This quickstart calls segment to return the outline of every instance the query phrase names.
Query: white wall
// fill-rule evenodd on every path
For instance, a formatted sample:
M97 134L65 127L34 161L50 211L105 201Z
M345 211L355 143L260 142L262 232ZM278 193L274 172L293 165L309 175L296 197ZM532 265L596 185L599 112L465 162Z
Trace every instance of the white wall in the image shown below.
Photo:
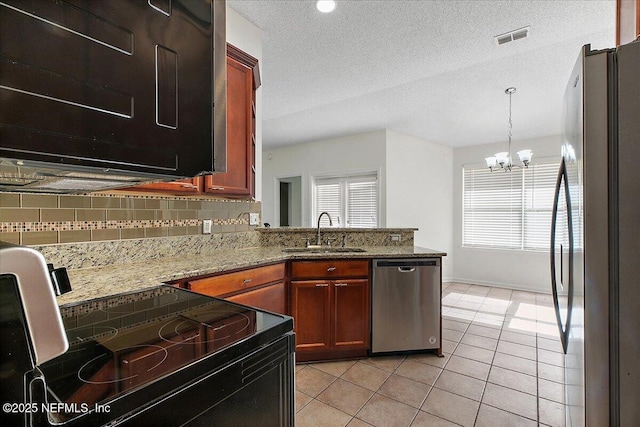
M263 156L263 221L277 226L279 214L276 202L278 178L298 176L302 177L302 193L303 227L313 226L310 216L311 196L311 176L328 175L378 170L380 175L381 209L381 227L408 227L419 228L414 237L416 245L448 252L443 263L443 279L459 282L481 284L549 293L549 252L515 251L468 248L462 248L462 165L483 165L485 157L505 149L505 142L455 149L392 131L383 130L264 151ZM515 153L518 149L531 148L534 152L534 160L545 157L559 157L560 136L515 142L511 150Z
M276 202L276 197L278 193L277 179L298 176L302 177L302 227L313 227L311 219L311 194L312 188L311 177L325 175L341 175L349 173L372 172L379 172L381 201L383 207L386 191L384 183L385 179L385 130L370 132L330 139L294 145L263 152L262 184L263 182L262 220L275 226L279 225L279 206ZM381 212L381 226L385 226L386 222L385 213Z
M262 71L262 31L228 6L226 8L226 34L227 42L258 59L261 73L262 84L265 84ZM255 155L256 169L256 183L255 194L256 200L262 200L262 183L260 178L262 173L262 86L256 90L256 151Z
M507 287L545 293L550 293L549 252L518 251L466 248L461 247L462 237L462 172L464 164L484 164L484 158L506 149L506 143L500 143L465 147L453 149L453 247L452 256L454 260L452 277L454 281ZM512 154L523 148L529 148L533 150L533 159L544 157L556 157L560 160L560 152L561 136L555 136L524 141L514 142L512 148Z
M452 249L452 211L453 207L451 173L453 165L453 149L392 131L382 130L332 139L300 144L263 152L263 221L278 226L279 213L276 199L278 192L277 179L302 176L302 202L303 216L302 227L313 226L310 209L312 188L311 177L325 175L341 175L358 172L379 171L380 198L380 227L416 227L415 244L450 253ZM448 280L452 275L452 257L448 256L443 264L443 277Z
M451 257L452 243L452 209L453 209L451 172L453 163L453 149L449 147L392 131L387 131L386 157L387 201L386 206L388 227L413 227L419 229L414 235L415 245L447 252L448 256L443 259L443 279L448 281L452 274L453 257Z

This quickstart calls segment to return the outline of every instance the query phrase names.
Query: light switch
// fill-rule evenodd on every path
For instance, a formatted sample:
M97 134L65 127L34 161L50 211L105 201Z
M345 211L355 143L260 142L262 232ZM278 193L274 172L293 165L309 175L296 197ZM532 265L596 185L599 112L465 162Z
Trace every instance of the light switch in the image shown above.
M212 220L208 219L204 219L202 223L202 233L205 234L211 234L212 230Z

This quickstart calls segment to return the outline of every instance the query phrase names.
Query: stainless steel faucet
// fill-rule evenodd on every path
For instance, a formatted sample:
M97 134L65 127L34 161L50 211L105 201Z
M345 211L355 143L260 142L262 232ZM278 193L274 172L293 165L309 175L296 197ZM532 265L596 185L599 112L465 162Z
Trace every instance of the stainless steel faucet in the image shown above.
M321 238L320 226L320 222L323 215L327 215L327 216L329 220L330 226L332 226L332 220L329 213L325 211L319 215L317 225L317 236L316 243L319 247L322 243Z

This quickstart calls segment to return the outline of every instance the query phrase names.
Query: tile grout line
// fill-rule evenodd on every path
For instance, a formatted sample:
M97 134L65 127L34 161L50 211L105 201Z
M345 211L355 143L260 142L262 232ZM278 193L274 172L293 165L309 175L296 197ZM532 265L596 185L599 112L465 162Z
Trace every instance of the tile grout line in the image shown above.
M489 369L489 372L487 376L487 380L484 383L482 394L481 394L477 412L476 411L476 415L474 419L474 426L477 424L478 418L480 412L480 408L482 404L484 396L487 386L493 365L497 351L497 347L499 342L499 337L496 345L496 349L493 353L493 354ZM502 329L504 326L504 322L501 326L500 330L500 334L499 336L502 334Z

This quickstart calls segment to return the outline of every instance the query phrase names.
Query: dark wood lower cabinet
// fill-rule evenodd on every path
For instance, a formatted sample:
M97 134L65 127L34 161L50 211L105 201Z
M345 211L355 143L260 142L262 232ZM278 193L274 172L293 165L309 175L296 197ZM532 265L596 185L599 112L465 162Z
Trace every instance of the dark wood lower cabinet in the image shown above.
M296 361L328 360L346 358L366 357L370 346L370 301L369 260L324 259L320 260L294 260L285 269L285 262L246 269L216 275L185 280L179 285L193 291L276 313L291 315L294 319L294 330L296 334Z
M328 351L331 347L330 336L331 326L330 283L326 281L293 281L292 286L292 315L294 319L294 330L296 334L296 351L298 360L305 352L314 351Z
M346 350L359 350L369 348L369 333L370 329L369 312L369 281L365 279L355 280L352 279L333 282L333 319L332 328L333 336L332 343L335 349Z
M370 327L369 322L369 279L346 279L344 280L316 280L292 282L292 313L296 335L296 360L305 361L366 356L369 346Z
M286 289L285 282L283 281L268 286L252 290L233 296L225 298L226 300L260 309L269 311L280 314L286 314Z
M280 314L287 314L287 289L285 279L285 262L230 272L207 277L188 279L181 286L202 294L225 299L229 301Z

